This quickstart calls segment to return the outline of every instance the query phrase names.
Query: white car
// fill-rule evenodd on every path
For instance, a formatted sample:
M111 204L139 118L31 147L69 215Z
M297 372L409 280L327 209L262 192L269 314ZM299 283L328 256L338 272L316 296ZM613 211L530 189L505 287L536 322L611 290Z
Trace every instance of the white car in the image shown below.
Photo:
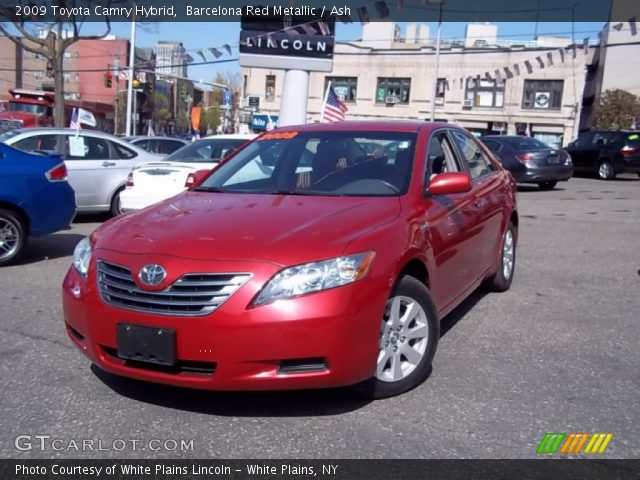
M137 166L129 174L125 190L120 195L122 212L136 211L175 195L185 190L189 175L201 170L209 170L213 168L225 157L248 141L257 136L252 134L228 134L208 137L193 142L177 150L162 161L145 163Z

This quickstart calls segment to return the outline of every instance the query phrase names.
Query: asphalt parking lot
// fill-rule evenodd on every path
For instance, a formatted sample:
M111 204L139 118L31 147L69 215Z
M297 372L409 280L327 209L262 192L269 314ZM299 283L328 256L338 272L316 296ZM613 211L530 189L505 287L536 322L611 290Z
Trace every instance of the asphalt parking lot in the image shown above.
M117 378L94 369L66 337L61 316L60 286L75 244L105 218L85 216L76 220L71 230L32 241L22 264L0 269L0 457L5 458L448 458L532 458L545 432L610 432L614 435L603 458L640 458L640 345L640 177L626 174L611 182L576 177L549 192L523 186L519 192L520 236L514 284L509 292L497 294L476 293L445 319L432 375L425 384L403 396L375 402L364 401L347 390L252 393L222 393L181 390ZM73 445L92 439L94 450L78 451ZM50 436L43 450L35 435Z

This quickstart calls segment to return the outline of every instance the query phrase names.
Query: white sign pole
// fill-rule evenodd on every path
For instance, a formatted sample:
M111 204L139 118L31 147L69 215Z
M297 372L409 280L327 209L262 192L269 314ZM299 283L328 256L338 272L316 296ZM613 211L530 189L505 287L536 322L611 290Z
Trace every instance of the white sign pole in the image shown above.
M309 85L309 72L300 70L286 70L284 77L283 88L282 93L278 124L279 127L292 125L305 124L307 119L307 104Z

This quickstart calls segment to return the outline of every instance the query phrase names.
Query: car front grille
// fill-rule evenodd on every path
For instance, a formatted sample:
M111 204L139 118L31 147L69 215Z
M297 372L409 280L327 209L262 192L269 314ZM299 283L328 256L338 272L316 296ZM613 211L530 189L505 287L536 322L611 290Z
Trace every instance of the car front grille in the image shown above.
M98 260L98 286L102 300L107 304L126 309L167 315L190 316L203 316L209 314L218 308L250 278L250 273L197 273L185 274L164 290L152 292L140 289L134 281L130 270L124 267Z
M21 120L5 119L0 119L0 133L2 133L23 127L23 121Z

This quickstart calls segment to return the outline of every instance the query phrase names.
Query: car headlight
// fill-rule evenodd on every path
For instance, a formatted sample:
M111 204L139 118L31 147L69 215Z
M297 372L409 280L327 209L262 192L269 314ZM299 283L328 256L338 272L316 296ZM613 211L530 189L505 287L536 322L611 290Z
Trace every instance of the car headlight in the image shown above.
M572 159L570 155L568 154L566 159L565 161L565 165L572 165Z
M88 273L89 265L91 259L92 253L92 249L89 238L85 237L77 244L74 250L73 257L73 265L74 267L82 277L86 278Z
M258 305L280 299L288 298L328 289L352 283L366 276L375 256L375 252L369 251L358 254L322 261L309 263L284 269L277 274L270 280L252 304Z

